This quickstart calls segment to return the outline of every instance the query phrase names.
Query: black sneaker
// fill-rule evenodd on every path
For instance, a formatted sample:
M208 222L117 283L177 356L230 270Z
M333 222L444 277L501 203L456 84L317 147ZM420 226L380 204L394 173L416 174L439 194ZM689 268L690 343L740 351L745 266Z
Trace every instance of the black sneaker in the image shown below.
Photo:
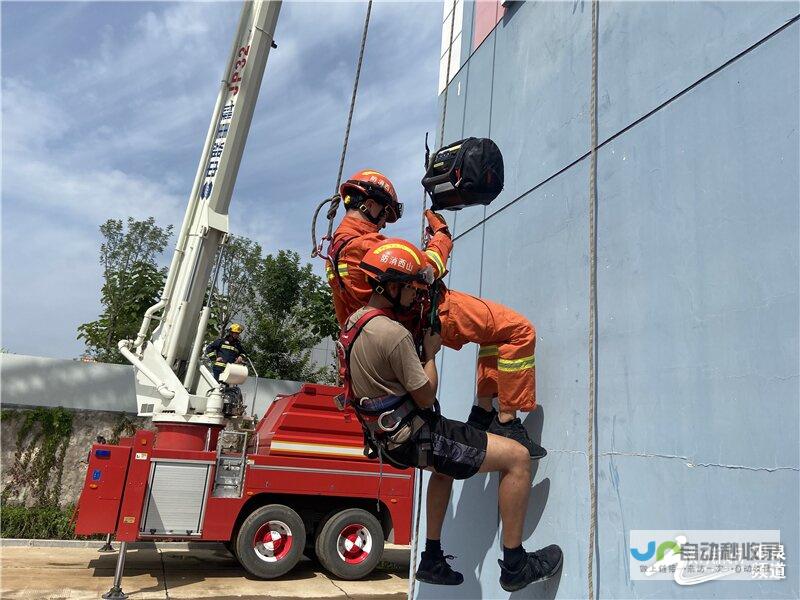
M483 431L487 430L497 414L497 410L493 408L491 411L487 411L478 405L473 405L466 424Z
M463 576L461 573L454 571L446 561L456 558L454 556L441 554L430 556L423 550L421 560L416 575L416 579L426 583L438 585L460 585L463 581Z
M508 569L502 560L497 560L501 568L501 573L499 581L501 586L505 591L510 592L519 590L534 582L547 580L556 574L562 566L563 560L563 555L559 546L551 545L534 552L527 553L527 559L515 570Z
M488 432L515 440L527 448L532 459L537 460L547 456L547 451L543 447L531 440L519 417L501 425L496 416L492 421L487 430Z

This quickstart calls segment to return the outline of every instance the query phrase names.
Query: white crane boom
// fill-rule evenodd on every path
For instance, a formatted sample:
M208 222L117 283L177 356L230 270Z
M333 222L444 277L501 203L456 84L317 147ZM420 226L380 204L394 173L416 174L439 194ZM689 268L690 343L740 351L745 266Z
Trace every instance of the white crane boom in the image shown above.
M160 301L146 312L137 339L120 341L120 351L136 366L138 415L153 417L154 421L216 425L223 424L222 400L212 376L199 362L210 309L203 306L215 258L228 232L228 209L268 57L282 1L245 0L233 46L224 75L176 246ZM160 320L157 328L149 335L150 324L155 318Z

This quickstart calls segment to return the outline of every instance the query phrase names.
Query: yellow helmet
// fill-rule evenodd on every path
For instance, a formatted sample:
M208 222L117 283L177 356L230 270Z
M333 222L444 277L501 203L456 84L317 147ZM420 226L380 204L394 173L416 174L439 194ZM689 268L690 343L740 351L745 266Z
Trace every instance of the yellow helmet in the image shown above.
M234 333L241 333L243 330L243 326L237 323L234 323L230 325L229 330Z

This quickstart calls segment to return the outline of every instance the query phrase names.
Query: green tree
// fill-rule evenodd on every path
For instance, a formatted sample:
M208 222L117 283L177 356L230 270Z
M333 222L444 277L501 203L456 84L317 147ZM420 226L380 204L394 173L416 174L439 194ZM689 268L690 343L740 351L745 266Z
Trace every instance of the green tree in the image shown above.
M153 217L140 221L129 217L125 227L121 220L111 219L99 227L104 240L100 249L100 262L103 268L104 283L101 289L101 303L103 311L97 320L78 326L78 339L83 339L89 355L97 361L123 364L127 362L117 349L117 341L135 337L146 309L157 301L163 287L166 270L158 267L156 260L166 247L172 232L172 226L162 228L157 225Z
M338 329L333 312L329 288L323 280L312 272L310 264L301 265L297 252L281 250L275 255L269 255L261 261L253 277L254 289L254 298L251 310L246 312L247 337L245 341L252 359L259 374L264 377L305 381L329 380L328 369L318 367L311 361L310 349L326 336L333 336Z
M254 274L258 272L262 259L262 250L259 244L245 237L231 236L226 244L220 249L222 253L219 272L212 301L212 309L206 336L208 342L218 337L236 320L242 320L252 309L255 297Z

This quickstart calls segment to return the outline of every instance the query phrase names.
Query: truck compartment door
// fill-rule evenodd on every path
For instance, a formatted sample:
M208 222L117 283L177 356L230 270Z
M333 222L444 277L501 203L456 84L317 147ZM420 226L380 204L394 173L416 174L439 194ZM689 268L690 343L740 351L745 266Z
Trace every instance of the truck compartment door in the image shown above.
M199 536L202 531L202 521L208 493L211 463L154 459L151 468L150 480L145 505L145 514L140 531L142 535Z
M130 447L102 444L94 444L90 452L86 477L78 506L78 517L76 523L75 533L81 535L89 535L101 533L115 533L131 451Z

